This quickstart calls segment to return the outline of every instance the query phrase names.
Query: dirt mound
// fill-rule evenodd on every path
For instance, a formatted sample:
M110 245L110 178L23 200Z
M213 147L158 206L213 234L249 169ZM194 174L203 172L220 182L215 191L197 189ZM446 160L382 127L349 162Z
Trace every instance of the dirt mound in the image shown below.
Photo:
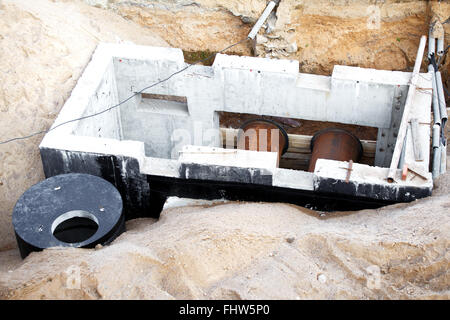
M368 210L350 214L335 214L328 216L287 204L247 203L228 203L212 206L191 206L166 209L159 220L141 219L130 221L127 226L128 230L109 246L95 249L49 249L39 253L32 253L23 263L16 259L17 265L0 273L1 298L18 299L63 299L67 298L106 299L204 299L355 299L404 299L408 298L429 299L450 299L449 250L450 221L448 214L450 202L446 194L418 201L411 205L397 205L377 210Z

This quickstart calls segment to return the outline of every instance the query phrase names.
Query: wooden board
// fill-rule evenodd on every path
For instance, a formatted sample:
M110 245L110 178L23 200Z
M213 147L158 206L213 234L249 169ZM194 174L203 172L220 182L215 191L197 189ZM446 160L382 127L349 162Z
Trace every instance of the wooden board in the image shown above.
M306 170L311 156L310 143L313 136L304 135L288 134L289 143L289 147L286 153L282 157L280 164L281 167L299 170ZM360 140L363 147L363 156L360 162L366 164L373 165L376 149L376 141L368 140ZM236 148L238 129L226 128L221 128L222 139L224 147L232 148ZM228 138L230 142L233 141L233 146L226 146L226 140Z

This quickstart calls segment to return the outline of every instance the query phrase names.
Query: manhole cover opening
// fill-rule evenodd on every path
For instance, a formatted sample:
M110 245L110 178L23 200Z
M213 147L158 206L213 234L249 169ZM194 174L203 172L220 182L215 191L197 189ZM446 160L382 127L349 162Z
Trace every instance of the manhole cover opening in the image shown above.
M82 242L88 239L94 235L98 229L98 221L96 217L92 214L86 211L78 210L73 210L65 213L56 218L52 225L52 232L55 237L59 240L66 243L77 243Z

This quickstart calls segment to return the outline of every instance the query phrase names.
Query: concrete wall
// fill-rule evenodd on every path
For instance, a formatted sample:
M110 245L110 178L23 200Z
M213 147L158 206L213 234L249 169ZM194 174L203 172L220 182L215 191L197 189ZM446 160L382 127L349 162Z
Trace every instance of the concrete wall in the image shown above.
M367 166L356 166L358 173L350 177L349 183L344 181L345 165L336 161L326 162L313 173L279 168L254 168L178 161L177 150L186 145L220 146L222 140L219 136L217 111L239 112L364 125L392 129L402 120L401 116L393 117L392 108L400 107L407 92L411 74L407 73L337 66L332 77L298 74L298 62L292 61L218 55L212 67L192 66L158 86L151 85L188 66L183 60L182 52L178 49L102 44L97 49L92 59L55 122L55 126L92 112L104 110L106 104L124 100L145 88L144 93L174 96L181 101L186 98L187 103L170 101L146 101L139 93L118 108L107 112L98 117L68 123L46 134L40 146L46 176L69 172L84 172L99 175L114 183L121 192L133 217L144 216L148 210L156 212L165 199L156 191L152 192L152 187L164 188L165 194L198 197L206 190L202 184L190 191L189 182L201 180L212 184L210 188L218 188L209 197L221 196L220 185L224 183L234 190L231 199L239 199L240 187L252 199L253 186L261 191L262 200L273 191L277 191L282 201L291 202L302 194L315 198L316 194L332 192L338 196L341 190L328 190L332 178L343 188L341 193L347 197L365 198L380 201L410 201L430 194L432 187L431 175L428 171L429 128L431 96L424 88L416 94L412 109L420 124L420 140L422 149L427 155L422 163L415 162L411 141L407 145L405 160L425 172L422 179L410 174L406 180L387 185L384 169ZM420 74L419 88L431 87L430 74ZM157 198L158 209L148 203ZM376 192L363 192L369 189Z
M114 67L111 59L110 62L104 71L91 80L96 81L101 78L98 85L95 89L95 92L86 92L86 96L88 97L88 104L83 113L82 116L86 116L100 112L118 104L119 103L116 80ZM119 111L118 107L111 110L90 118L84 119L78 122L78 125L74 131L74 134L82 136L117 139L121 140L121 124Z
M239 112L260 115L266 115L363 125L381 128L391 128L391 109L400 96L406 97L409 73L387 71L341 66L336 66L331 77L298 73L299 65L297 61L230 56L218 54L212 67L192 66L185 72L175 76L168 81L144 91L150 93L187 97L188 111L184 114L175 114L155 112L142 107L141 97L137 96L121 107L121 117L123 138L145 142L147 156L166 158L177 158L177 151L185 144L189 144L219 146L221 140L196 134L196 127L200 127L204 131L218 127L217 111ZM123 100L141 89L166 77L185 66L181 50L177 49L122 46L109 48L120 58L114 59L115 70L117 79L119 100ZM189 141L176 139L188 131ZM146 60L139 60L137 55L141 55Z

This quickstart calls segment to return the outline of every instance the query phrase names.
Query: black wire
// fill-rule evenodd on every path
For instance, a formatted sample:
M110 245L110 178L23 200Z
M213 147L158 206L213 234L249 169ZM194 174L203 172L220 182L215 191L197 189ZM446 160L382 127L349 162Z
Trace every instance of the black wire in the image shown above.
M450 97L450 93L449 92L443 84L443 88L448 97Z
M0 145L6 144L15 141L20 140L24 140L38 135L45 134L59 127L72 122L78 121L97 116L118 107L127 102L134 97L151 88L169 80L174 76L178 74L183 72L192 66L210 59L218 53L222 53L239 44L250 39L248 37L227 47L203 59L198 60L175 72L166 78L144 88L137 92L136 92L124 100L115 105L96 113L74 119L63 122L49 129L36 132L26 136L12 138L4 141L0 141Z
M430 56L429 61L431 65L432 63L434 70L434 72L438 72L438 67L436 61L435 55L433 52Z
M448 52L450 48L450 45L448 45L444 51L438 62L436 62L435 54L433 53L430 55L429 62L433 65L435 73L436 72L438 72L438 70L443 60ZM443 82L443 88L445 93L449 98L450 96L450 95Z
M450 46L449 44L445 50L444 50L442 55L441 56L438 61L437 65L438 69L442 63L443 62L448 51L450 47Z
M441 59L440 62L443 61L444 58L448 52L450 48L450 45L448 45L446 49L445 49ZM450 97L450 94L446 88L444 84L443 83L443 88L448 97ZM447 20L450 21L450 18Z

